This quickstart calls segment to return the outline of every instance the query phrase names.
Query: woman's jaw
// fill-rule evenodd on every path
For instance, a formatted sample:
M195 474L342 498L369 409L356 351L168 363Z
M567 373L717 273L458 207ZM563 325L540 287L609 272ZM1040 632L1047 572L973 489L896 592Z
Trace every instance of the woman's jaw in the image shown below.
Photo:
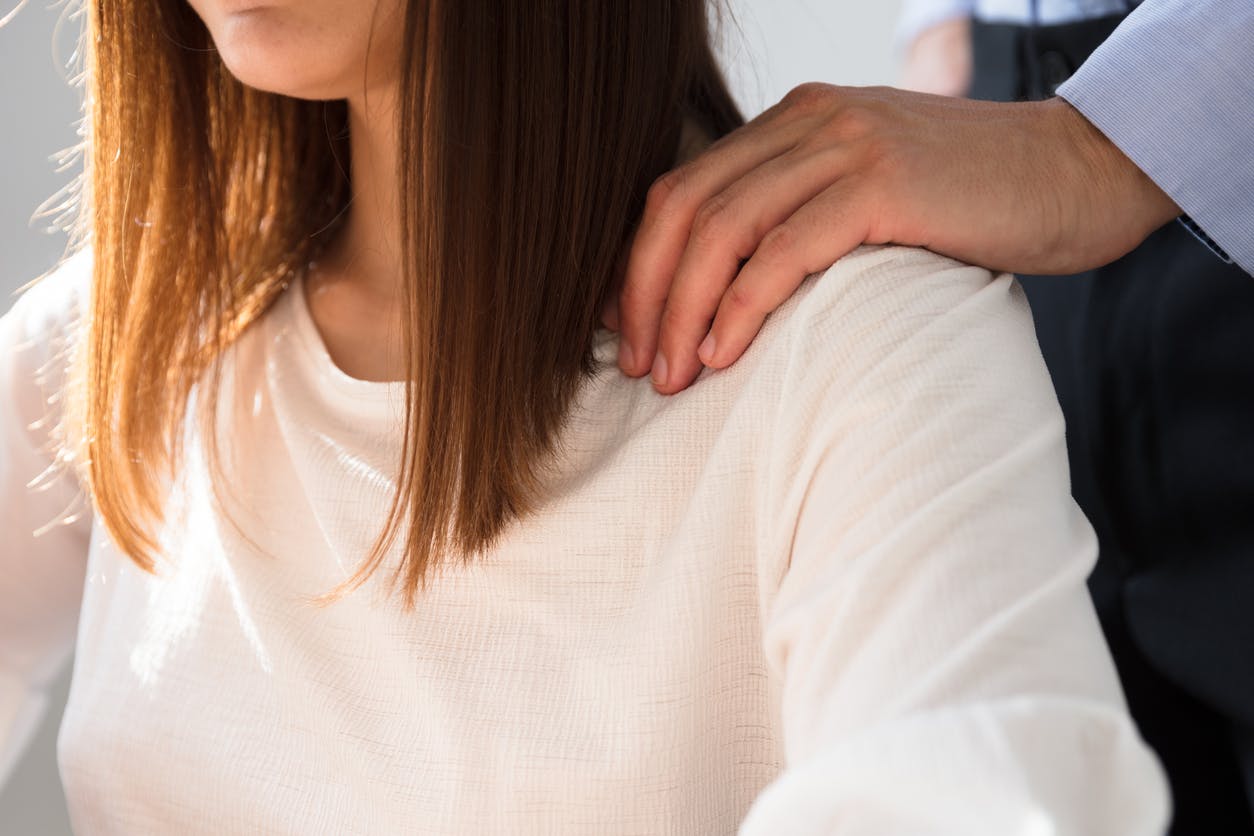
M204 22L227 69L244 85L300 99L327 100L366 97L377 89L394 85L400 73L404 0L189 0L191 6Z

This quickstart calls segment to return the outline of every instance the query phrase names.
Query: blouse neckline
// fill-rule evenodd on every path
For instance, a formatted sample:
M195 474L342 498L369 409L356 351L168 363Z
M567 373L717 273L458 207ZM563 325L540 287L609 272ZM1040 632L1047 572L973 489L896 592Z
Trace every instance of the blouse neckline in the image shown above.
M303 350L298 353L301 359L321 380L337 390L357 398L376 401L403 401L407 385L406 381L371 381L351 376L335 363L326 344L313 319L305 291L303 274L298 273L287 289L286 294L291 297L288 301L291 309L294 332Z

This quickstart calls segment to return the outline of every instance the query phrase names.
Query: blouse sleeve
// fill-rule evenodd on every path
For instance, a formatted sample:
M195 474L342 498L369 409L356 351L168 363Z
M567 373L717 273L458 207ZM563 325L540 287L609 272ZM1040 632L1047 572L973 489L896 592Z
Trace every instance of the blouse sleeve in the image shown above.
M46 690L67 662L73 647L89 542L90 514L84 510L85 500L72 474L55 470L49 450L49 429L56 423L65 352L76 303L86 270L79 256L26 292L0 320L0 787L4 784L46 711Z
M921 251L866 247L819 275L789 321L791 332L767 475L766 537L783 558L765 595L764 650L779 687L786 768L756 799L740 830L743 836L778 834L1160 834L1167 824L1168 798L1162 770L1131 721L1084 582L1097 553L1092 529L1070 497L1063 421L1037 346L1025 298L1014 280Z

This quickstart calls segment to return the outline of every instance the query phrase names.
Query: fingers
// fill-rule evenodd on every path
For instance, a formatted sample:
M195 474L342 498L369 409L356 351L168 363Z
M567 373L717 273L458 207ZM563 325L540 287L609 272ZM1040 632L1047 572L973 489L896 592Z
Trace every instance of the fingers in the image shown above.
M778 118L770 111L743 128L721 139L694 160L665 174L651 187L636 238L630 254L618 309L620 332L619 365L626 374L637 377L650 371L653 365L663 307L688 240L694 218L701 206L744 174L787 150L807 131L805 120Z
M707 201L697 212L690 237L682 255L661 318L657 352L653 367L653 379L658 391L668 395L689 386L703 366L697 352L724 295L743 265L769 231L781 224L837 177L846 155L839 148L815 150L800 145L759 166ZM777 279L795 288L803 276L780 275Z
M827 267L867 240L873 220L869 193L859 187L858 178L846 178L807 203L783 223L768 232L721 299L706 341L700 347L700 359L705 365L723 369L740 357L761 329L767 315L786 301L806 277Z

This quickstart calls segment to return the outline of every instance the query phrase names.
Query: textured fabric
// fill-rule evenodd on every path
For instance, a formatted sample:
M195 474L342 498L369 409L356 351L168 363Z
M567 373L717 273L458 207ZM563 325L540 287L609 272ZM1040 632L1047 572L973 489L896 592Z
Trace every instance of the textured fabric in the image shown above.
M550 499L477 562L444 570L409 615L383 593L395 553L364 588L322 611L302 601L348 576L381 520L398 446L399 385L352 380L333 366L295 282L227 357L219 416L229 474L226 511L214 505L198 437L188 425L188 460L171 490L159 577L141 573L88 516L31 537L76 498L64 480L40 494L25 487L49 462L41 452L55 375L38 375L69 328L85 265L74 262L24 296L0 324L0 688L0 743L9 762L38 716L42 691L77 639L71 695L60 733L58 758L76 833L363 833L916 834L1161 834L1168 809L1161 770L1132 727L1083 582L1095 559L1093 532L1069 497L1063 426L1017 284L923 251L868 246L812 277L772 316L741 361L668 398L617 371L613 334L598 332L600 372L584 384L563 434Z

